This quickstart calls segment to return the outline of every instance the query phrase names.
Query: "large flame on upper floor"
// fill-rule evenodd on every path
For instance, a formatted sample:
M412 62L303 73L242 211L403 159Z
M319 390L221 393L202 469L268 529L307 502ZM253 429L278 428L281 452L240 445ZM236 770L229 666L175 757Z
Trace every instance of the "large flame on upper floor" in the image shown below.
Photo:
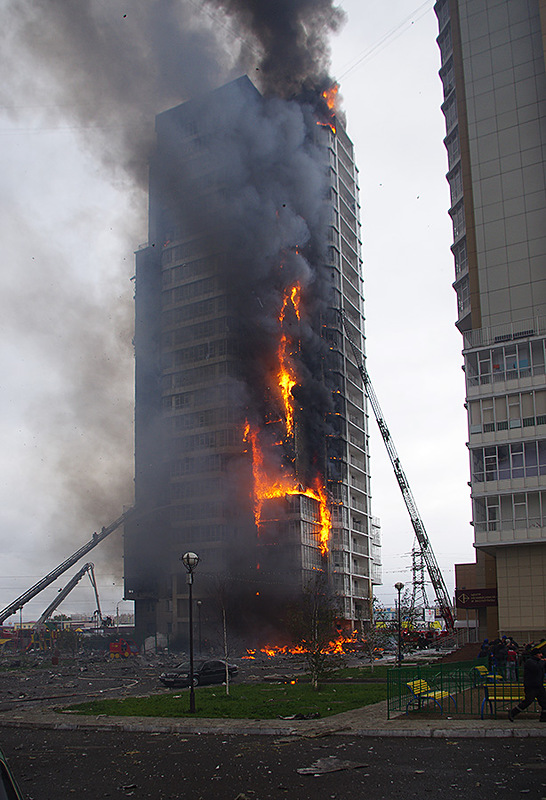
M262 509L265 500L295 495L303 495L314 499L318 505L318 519L316 525L319 550L323 554L327 554L332 522L326 489L320 477L316 476L313 487L304 487L289 467L266 465L259 428L246 421L243 440L248 444L252 462L254 506L255 523L259 528L262 523ZM284 439L294 438L295 428L294 401L292 391L298 382L296 366L292 353L299 347L290 332L291 327L287 316L291 308L296 322L301 321L301 286L296 283L285 290L278 316L279 330L279 345L277 351L277 365L274 371L283 409Z
M316 525L316 532L320 551L324 556L328 551L328 546L332 524L330 507L325 489L317 478L314 488L304 488L293 475L279 473L271 476L265 468L263 452L260 443L258 430L252 427L247 421L245 427L245 440L250 446L252 462L254 497L254 512L255 522L258 528L262 523L262 509L265 500L295 495L302 495L314 499L318 504L318 519Z
M278 352L279 367L277 374L277 380L281 395L285 419L286 435L291 436L294 431L294 404L292 390L297 384L297 377L290 351L292 344L287 334L282 331ZM289 303L292 305L296 318L300 320L301 287L297 283L284 294L282 306L278 319L282 330Z
M335 83L329 88L323 91L321 94L326 106L327 112L326 111L327 120L318 120L316 124L323 126L329 127L335 135L336 131L335 115L337 104L337 99L339 88L339 84Z

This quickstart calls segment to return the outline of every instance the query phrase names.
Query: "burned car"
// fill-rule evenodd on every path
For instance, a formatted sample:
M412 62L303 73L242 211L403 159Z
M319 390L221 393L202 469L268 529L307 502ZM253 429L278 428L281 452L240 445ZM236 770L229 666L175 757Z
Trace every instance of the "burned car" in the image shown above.
M226 662L220 660L194 661L193 676L193 685L217 684L225 682L226 678ZM182 663L172 670L161 674L158 678L165 687L188 687L190 684L190 661ZM238 672L238 667L229 663L227 666L230 681Z

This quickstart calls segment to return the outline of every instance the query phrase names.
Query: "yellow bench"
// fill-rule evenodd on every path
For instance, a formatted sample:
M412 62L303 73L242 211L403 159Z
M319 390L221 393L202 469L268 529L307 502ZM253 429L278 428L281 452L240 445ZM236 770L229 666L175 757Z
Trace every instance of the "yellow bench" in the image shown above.
M472 668L471 673L474 678L482 679L488 682L502 681L503 679L502 675L494 673L491 673L485 665L479 665Z
M525 696L524 687L522 683L511 683L502 681L498 683L486 683L484 686L485 694L481 708L481 718L484 719L484 711L486 703L489 703L490 711L493 716L493 703L495 707L495 715L497 708L497 704L504 704L509 703L511 708L514 703L521 701Z
M456 710L457 705L454 696L446 691L432 689L425 680L416 680L406 683L412 695L412 697L406 706L406 713L408 715L409 707L416 702L419 710L422 706L423 701L427 702L432 701L439 707L443 714L443 708L440 701L447 697L453 701Z

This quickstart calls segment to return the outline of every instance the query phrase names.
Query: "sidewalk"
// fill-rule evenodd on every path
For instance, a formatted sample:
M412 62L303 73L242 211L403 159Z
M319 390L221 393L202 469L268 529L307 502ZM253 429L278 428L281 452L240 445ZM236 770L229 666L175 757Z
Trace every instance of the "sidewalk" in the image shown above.
M546 737L546 724L539 724L535 714L528 714L512 723L507 719L452 719L448 716L442 718L407 716L403 714L388 720L386 701L319 720L242 720L221 719L83 716L66 713L56 713L49 708L20 708L0 713L0 727L40 727L46 729L73 730L77 729L114 730L179 734L218 734L320 737L333 734L351 736L433 738L511 738Z

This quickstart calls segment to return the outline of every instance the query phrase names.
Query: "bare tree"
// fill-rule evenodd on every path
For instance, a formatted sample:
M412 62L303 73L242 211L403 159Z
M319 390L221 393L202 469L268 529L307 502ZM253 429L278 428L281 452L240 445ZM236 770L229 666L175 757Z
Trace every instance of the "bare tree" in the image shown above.
M310 673L313 688L318 690L320 678L330 669L339 666L339 658L334 657L329 651L330 642L337 638L336 619L339 615L337 599L331 590L326 573L317 571L304 587L299 600L289 607L287 615L287 625L295 640L303 649L303 656Z
M372 616L371 621L363 623L363 629L359 639L366 655L370 662L372 673L374 669L375 660L384 649L392 637L393 632L391 623L387 621L385 609L381 604L376 597L373 597Z

